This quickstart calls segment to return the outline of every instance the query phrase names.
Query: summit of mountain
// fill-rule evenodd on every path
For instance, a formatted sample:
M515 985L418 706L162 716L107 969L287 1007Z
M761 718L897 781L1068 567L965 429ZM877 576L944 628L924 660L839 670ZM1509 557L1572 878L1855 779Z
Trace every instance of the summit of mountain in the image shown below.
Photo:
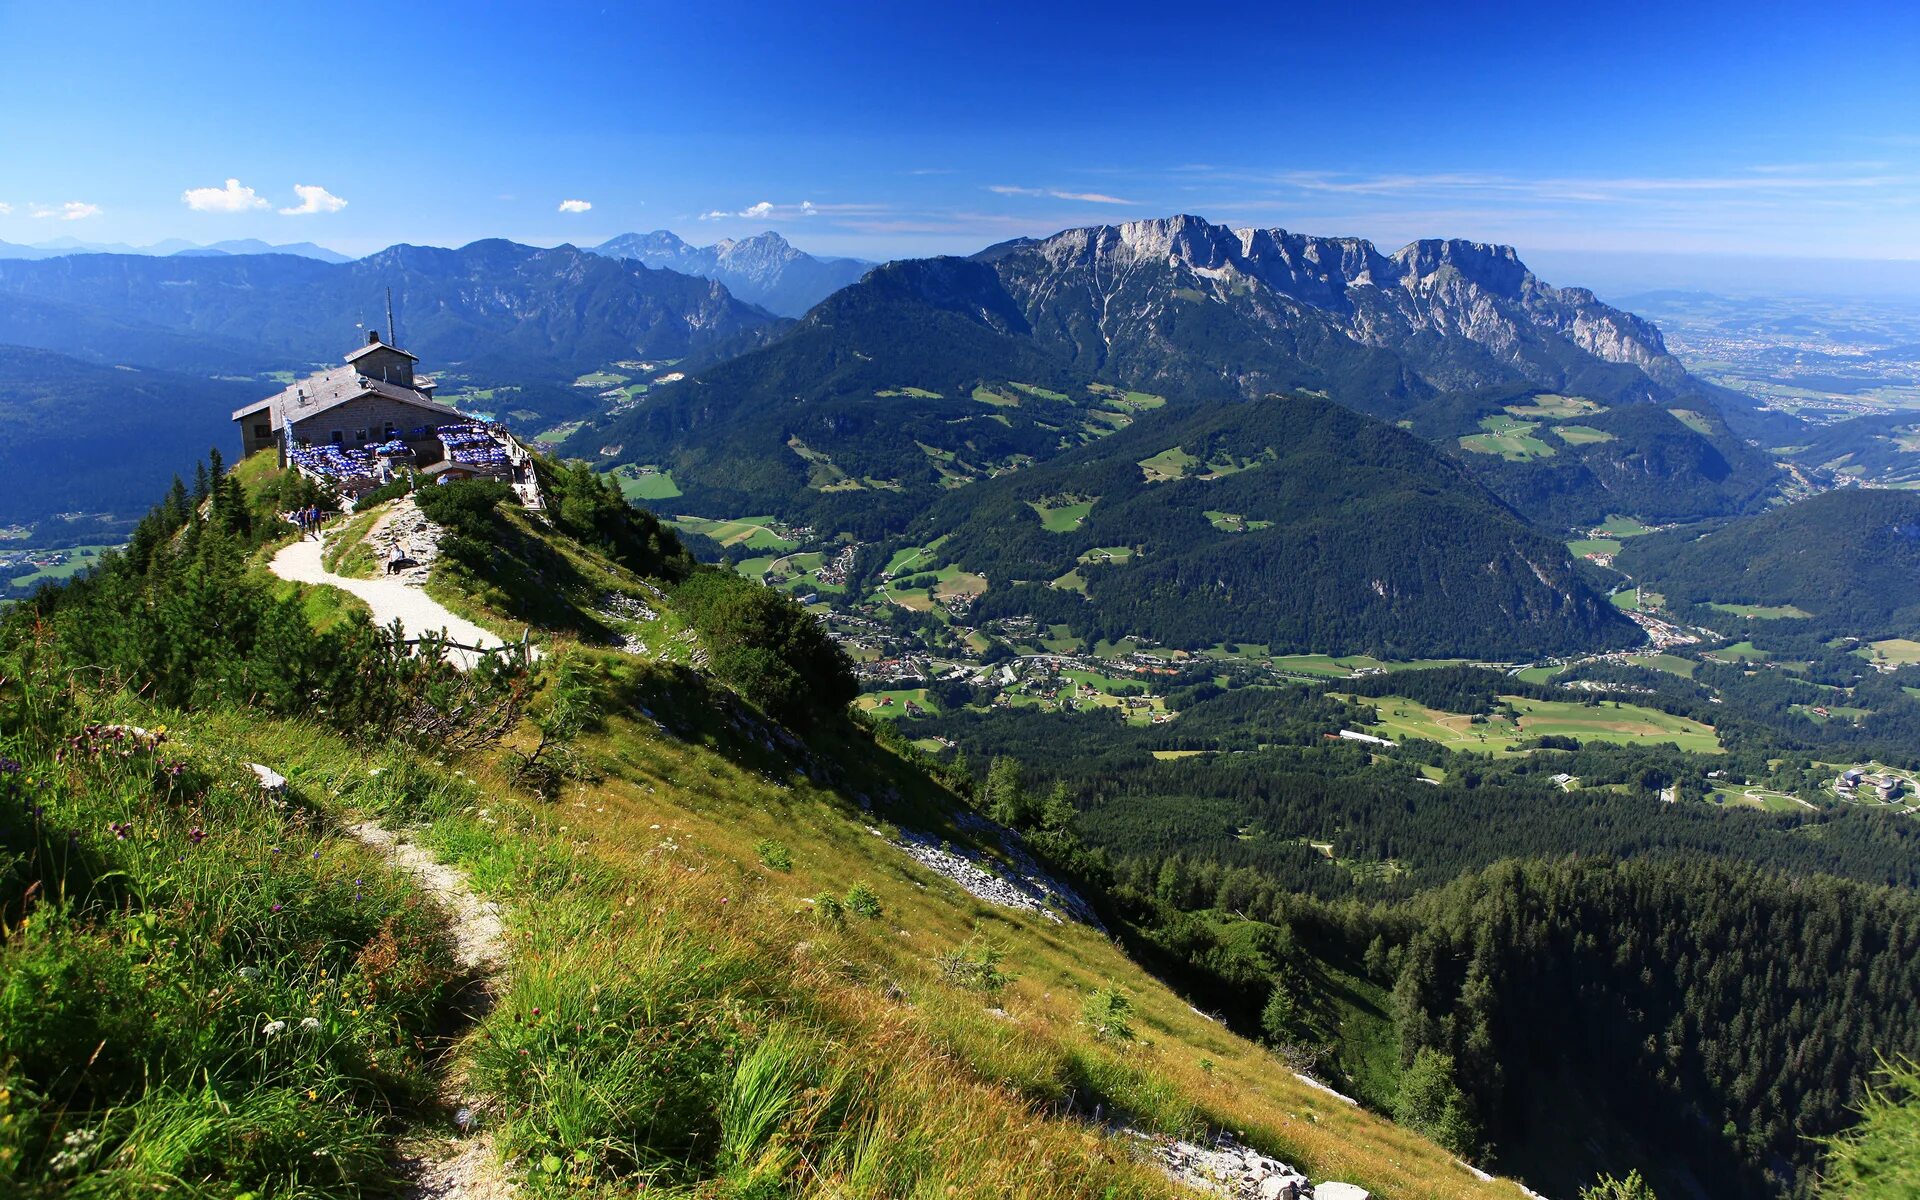
M737 296L784 316L799 316L836 290L859 280L874 264L856 259L812 256L796 248L771 229L742 239L723 239L709 246L694 246L664 228L646 234L626 233L592 248L594 253L613 258L637 260L653 267L669 269L722 282Z

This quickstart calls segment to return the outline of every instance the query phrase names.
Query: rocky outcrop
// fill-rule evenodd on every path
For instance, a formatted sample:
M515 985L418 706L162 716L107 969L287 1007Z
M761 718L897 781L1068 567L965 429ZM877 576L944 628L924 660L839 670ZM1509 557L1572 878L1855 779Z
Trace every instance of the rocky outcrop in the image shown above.
M1573 378L1615 393L1608 399L1654 399L1686 386L1687 376L1653 325L1602 303L1587 289L1550 287L1531 273L1512 248L1455 239L1417 241L1387 256L1363 239L1315 237L1275 228L1231 230L1188 214L1173 217L1067 230L1047 238L1004 243L974 257L992 266L1035 330L1074 343L1075 357L1089 357L1126 375L1160 356L1179 356L1193 320L1207 327L1207 353L1247 361L1232 377L1252 394L1291 381L1285 370L1257 370L1260 346L1312 370L1353 373L1355 346L1388 352L1428 389L1448 390L1514 383L1560 388ZM1200 317L1188 306L1223 305L1221 317ZM1592 366L1631 368L1596 382Z

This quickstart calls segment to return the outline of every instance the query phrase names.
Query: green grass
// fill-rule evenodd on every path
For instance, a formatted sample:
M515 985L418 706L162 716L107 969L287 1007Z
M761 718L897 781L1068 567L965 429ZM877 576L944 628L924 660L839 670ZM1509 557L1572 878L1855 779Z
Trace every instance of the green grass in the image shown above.
M1622 546L1620 541L1607 538L1570 540L1566 544L1569 552L1576 557L1584 557L1588 555L1613 555L1618 553Z
M884 398L908 397L926 399L943 399L940 393L917 387L906 386L904 387L876 391L875 396Z
M1570 445L1576 446L1609 442L1615 440L1615 435L1589 426L1572 424L1554 426L1553 432L1565 442Z
M1130 546L1108 546L1089 549L1078 556L1078 561L1083 564L1106 563L1126 563L1136 556L1137 550Z
M1875 663L1893 667L1920 663L1920 641L1896 638L1877 641L1857 649L1855 653Z
M1533 397L1526 406L1507 406L1505 411L1517 418L1528 419L1564 420L1570 418L1591 415L1604 410L1604 406L1595 401L1586 398L1544 393Z
M905 704L910 701L925 709L931 714L938 714L940 710L925 688L916 688L864 693L856 699L856 707L875 716L889 719L906 717Z
M1630 516L1615 514L1610 516L1596 530L1601 534L1617 538L1629 538L1654 532L1651 527Z
M1750 641L1742 641L1710 652L1709 656L1727 660L1750 661L1764 661L1773 657L1767 652L1759 649Z
M1495 455L1509 461L1527 461L1554 456L1556 452L1553 446L1532 435L1540 427L1533 423L1521 422L1502 413L1483 418L1481 424L1485 433L1460 437L1458 445L1468 452Z
M1274 523L1269 520L1249 520L1241 514L1230 513L1219 510L1206 510L1202 513L1214 527L1224 532L1240 533L1254 531L1271 527Z
M758 550L782 550L794 548L798 543L775 534L768 526L773 522L773 516L752 516L727 519L713 519L680 514L669 523L692 532L703 534L726 546L739 545Z
M974 388L971 394L974 400L997 407L1019 407L1021 402L1018 396L982 385Z
M351 1198L385 1187L397 1112L418 1111L431 1096L430 1069L458 972L439 914L372 852L317 815L347 796L390 801L402 792L435 804L461 792L396 752L349 747L318 727L208 713L153 711L130 697L84 692L29 674L22 683L42 701L63 694L23 721L0 722L0 751L24 764L20 775L0 777L0 819L27 834L12 843L22 854L0 878L0 906L17 915L26 886L39 896L0 947L0 1168L20 1195L65 1195L80 1181L124 1195L175 1191L183 1179L218 1180L220 1192ZM264 804L246 761L276 762L293 782L285 808ZM156 736L99 732L69 737L101 721L140 724ZM320 760L341 769L322 786L303 766Z
M1688 428L1699 434L1711 436L1713 432L1712 427L1704 416L1696 411L1680 408L1668 409L1669 414Z
M1815 615L1793 605L1769 606L1743 604L1711 603L1707 606L1716 611L1761 620L1796 618L1809 618Z
M1064 497L1056 497L1041 501L1029 501L1028 505L1039 515L1043 527L1051 532L1071 532L1078 529L1084 522L1098 498L1086 499L1072 499Z
M1684 750L1701 753L1720 753L1717 734L1705 724L1650 708L1609 700L1590 705L1581 702L1502 697L1503 703L1514 711L1514 718L1497 713L1476 724L1470 716L1433 709L1403 697L1391 696L1357 701L1376 707L1377 719L1367 730L1396 741L1415 739L1433 741L1454 750L1505 756L1521 752L1515 748L1522 742L1545 735L1573 736L1581 740L1650 745L1672 742Z
M1630 656L1631 660L1638 665L1687 678L1691 678L1699 665L1697 661L1663 652L1651 654Z
M1063 393L1035 385L1017 382L1010 382L1009 386L1028 395L1041 399L1064 402L1069 401L1070 397Z
M573 383L574 387L604 389L627 383L631 376L602 370L578 376Z
M1199 463L1199 459L1177 445L1138 462L1147 483L1154 483L1182 479Z
M644 469L632 464L625 464L615 469L613 473L624 497L631 502L677 498L682 494L674 480L671 470Z
M62 551L70 557L68 562L54 566L32 570L12 577L11 581L14 586L29 587L45 582L68 579L96 564L101 554L120 547L105 545L91 545L66 548Z

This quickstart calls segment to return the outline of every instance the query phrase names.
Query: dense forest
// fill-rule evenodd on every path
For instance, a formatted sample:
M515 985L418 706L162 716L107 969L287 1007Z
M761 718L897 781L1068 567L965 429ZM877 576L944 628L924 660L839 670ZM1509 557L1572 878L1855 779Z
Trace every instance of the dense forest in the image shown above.
M1709 602L1794 607L1811 616L1778 619L1789 631L1821 638L1848 636L1867 638L1908 636L1920 630L1920 601L1915 598L1914 580L1920 577L1920 496L1904 490L1849 488L1824 493L1774 511L1733 521L1705 532L1678 530L1630 540L1621 550L1620 566L1672 601L1701 605ZM1716 626L1730 623L1726 614L1720 614Z
M1366 652L1393 657L1451 654L1509 657L1626 645L1638 634L1577 576L1560 544L1527 527L1461 471L1413 436L1324 400L1297 397L1188 408L1146 417L1124 431L1013 476L974 485L937 504L913 535L923 541L951 533L942 555L993 582L974 619L1030 615L1044 623L1064 623L1089 640L1139 635L1176 647L1247 641L1282 651ZM1077 526L1048 529L1040 510L1088 503ZM1082 592L1052 585L1073 570L1084 582ZM1101 561L1097 551L1115 546L1132 552L1122 561Z

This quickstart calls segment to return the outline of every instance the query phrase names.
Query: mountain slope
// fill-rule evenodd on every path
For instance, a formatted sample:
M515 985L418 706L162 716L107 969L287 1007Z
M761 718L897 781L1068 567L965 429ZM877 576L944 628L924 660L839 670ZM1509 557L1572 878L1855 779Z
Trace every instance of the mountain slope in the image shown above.
M1413 411L1406 427L1452 450L1489 488L1529 518L1556 530L1592 526L1618 512L1656 523L1735 515L1761 507L1778 489L1784 477L1771 455L1751 445L1730 428L1726 412L1703 395L1690 395L1681 403L1603 402L1533 389L1499 389L1443 396Z
M604 258L566 246L547 251L495 239L453 250L402 245L350 263L330 264L286 255L172 256L85 255L46 260L0 262L0 341L10 340L109 362L126 361L116 330L125 330L159 353L155 331L192 338L145 364L183 370L206 370L192 343L207 342L206 358L248 354L260 369L332 360L357 340L356 326L377 327L384 319L385 289L391 287L402 343L430 365L510 370L548 381L563 380L631 355L675 358L768 324L769 318L713 282ZM81 310L91 321L70 333L42 315L50 308Z
M626 233L592 248L591 252L612 258L637 260L651 266L723 282L735 296L784 316L800 316L831 293L860 279L874 264L855 259L814 257L795 248L772 230L743 239L724 239L710 246L694 247L666 229L644 234Z
M0 480L0 526L44 522L58 512L106 513L123 523L139 516L167 486L177 463L190 461L231 437L230 410L256 397L254 386L142 369L105 367L45 351L0 345ZM108 541L124 533L124 524L97 530Z
M1410 658L1450 655L1516 657L1631 644L1641 639L1632 625L1578 579L1562 545L1535 532L1417 438L1326 401L1293 397L1168 411L1030 470L974 485L937 504L913 533L922 543L946 536L938 556L990 581L971 619L1026 615L1069 626L1088 641L1143 635L1168 645L1197 650L1221 642L1269 645L1274 653L1316 651Z
M1860 636L1910 636L1920 631L1920 495L1902 490L1849 488L1824 493L1774 511L1733 521L1704 534L1682 530L1631 540L1622 551L1618 562L1657 592L1688 602L1796 607L1813 616L1824 630Z
M1596 392L1623 399L1666 395L1687 380L1651 325L1598 302L1587 290L1550 288L1528 272L1511 248L1454 240L1417 241L1387 257L1363 240L1308 237L1277 229L1232 230L1185 215L1061 232L1049 238L1004 243L975 256L990 265L1040 337L1093 370L1146 389L1254 395L1292 387L1325 387L1335 398L1372 412L1390 414L1421 394L1519 382Z
M1366 413L1402 419L1460 389L1565 390L1600 408L1659 400L1684 405L1696 387L1647 324L1596 302L1589 292L1541 285L1507 249L1462 242L1417 242L1389 258L1358 241L1305 238L1275 230L1233 232L1189 216L1004 243L973 257L890 262L833 296L767 347L652 394L646 404L578 435L570 448L581 455L616 446L615 461L672 465L681 491L739 511L823 506L802 481L818 477L793 458L795 437L850 478L888 480L907 495L876 498L889 511L914 507L913 493L953 487L955 475L928 458L1009 464L1011 454L1039 460L1131 420L1131 414L1054 410L1049 439L1023 426L1032 408L1007 386L1025 384L1072 396L1083 411L1089 385L1147 393L1155 404L1251 398L1288 390L1316 391ZM1652 495L1701 471L1716 485L1723 464L1648 441L1610 470L1605 451L1579 475L1544 488L1580 493L1577 503L1539 503L1532 510L1555 515L1608 506L1608 493L1647 477ZM1735 511L1765 474L1723 429L1715 445L1734 479L1716 511ZM969 404L983 386L1010 399L996 414ZM1450 443L1457 437L1444 419L1425 431ZM1000 435L984 428L990 418L1010 428Z

